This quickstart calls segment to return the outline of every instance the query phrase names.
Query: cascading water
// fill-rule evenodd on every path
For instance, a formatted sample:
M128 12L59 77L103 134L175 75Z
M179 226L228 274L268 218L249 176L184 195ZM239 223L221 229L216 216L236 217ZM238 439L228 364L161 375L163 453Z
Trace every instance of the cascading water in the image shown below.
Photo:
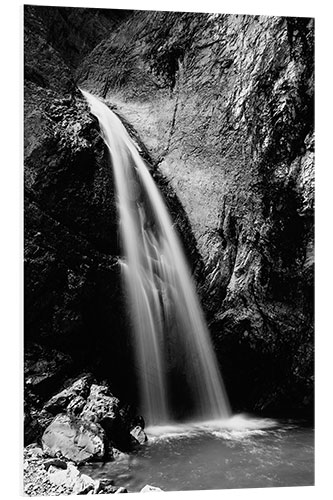
M113 168L120 218L120 229L124 253L123 268L135 336L138 370L140 381L142 411L149 425L165 424L173 420L175 414L172 402L172 393L182 383L183 394L190 394L193 417L202 420L226 419L231 415L230 408L202 312L181 246L162 198L137 148L119 119L104 103L86 91L82 91L90 106L92 113L98 118L105 143L109 149Z

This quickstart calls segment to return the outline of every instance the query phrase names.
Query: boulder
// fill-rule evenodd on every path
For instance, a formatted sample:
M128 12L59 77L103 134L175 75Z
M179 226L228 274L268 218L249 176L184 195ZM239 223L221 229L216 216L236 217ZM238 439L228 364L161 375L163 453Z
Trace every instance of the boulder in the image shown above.
M131 436L141 445L142 445L147 441L147 437L144 431L141 426L137 425L139 426L134 427L130 432Z
M127 423L122 420L120 413L120 401L112 395L108 386L106 385L100 385L92 384L89 396L80 416L82 419L99 424L104 429L106 436L110 442L111 445L124 450L131 448L132 442Z
M140 490L140 493L159 492L163 492L163 490L158 487L152 486L147 484L147 485Z
M79 409L78 414L82 409L83 407L93 381L93 376L90 374L86 374L69 383L65 389L55 395L44 404L44 410L45 410L55 415L56 414L65 411L68 406L71 413L75 413Z
M118 488L115 492L115 494L122 493L126 493L128 492L126 488L122 487Z
M87 402L82 411L81 416L89 421L101 423L102 422L107 423L111 426L114 421L119 417L119 407L120 403L118 399L112 395L108 386L106 385L102 385L92 384Z
M49 456L56 457L60 455L77 463L81 463L88 460L101 459L105 456L105 434L102 428L99 424L86 421L66 415L60 414L52 422L45 431L42 437L42 441L43 449Z

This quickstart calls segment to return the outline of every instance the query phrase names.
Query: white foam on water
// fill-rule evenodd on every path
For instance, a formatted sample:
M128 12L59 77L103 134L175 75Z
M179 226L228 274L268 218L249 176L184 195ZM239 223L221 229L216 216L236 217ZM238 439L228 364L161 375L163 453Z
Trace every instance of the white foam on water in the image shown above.
M193 422L179 423L157 426L150 426L146 428L146 432L150 441L153 442L159 440L188 437L193 437L202 434L208 434L227 439L239 439L250 436L259 435L263 435L268 430L278 426L278 422L272 419L252 417L246 414L238 414L226 419L222 419L199 422Z

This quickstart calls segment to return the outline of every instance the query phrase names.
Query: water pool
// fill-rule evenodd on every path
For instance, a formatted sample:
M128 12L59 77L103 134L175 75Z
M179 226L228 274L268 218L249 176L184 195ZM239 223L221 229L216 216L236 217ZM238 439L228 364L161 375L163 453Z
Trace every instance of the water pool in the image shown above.
M137 492L147 484L157 486L166 491L244 488L255 488L286 486L309 486L314 484L314 428L290 420L278 421L236 416L225 422L209 422L198 424L184 424L150 428L146 430L149 440L139 451L116 461L103 464L98 463L85 466L81 469L95 479L100 478L113 479L116 485L123 486L132 492Z

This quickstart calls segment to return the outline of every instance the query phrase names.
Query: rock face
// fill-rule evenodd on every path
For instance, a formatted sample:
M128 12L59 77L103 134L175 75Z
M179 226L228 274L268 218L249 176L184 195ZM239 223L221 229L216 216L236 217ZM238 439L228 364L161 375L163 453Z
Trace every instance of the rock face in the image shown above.
M313 400L313 249L314 159L313 118L314 19L156 12L136 12L111 37L96 47L79 66L77 74L82 86L97 90L115 103L135 126L163 173L169 178L188 214L205 263L206 281L202 286L202 295L231 401L235 408L273 412L311 409ZM123 55L118 61L114 54Z

